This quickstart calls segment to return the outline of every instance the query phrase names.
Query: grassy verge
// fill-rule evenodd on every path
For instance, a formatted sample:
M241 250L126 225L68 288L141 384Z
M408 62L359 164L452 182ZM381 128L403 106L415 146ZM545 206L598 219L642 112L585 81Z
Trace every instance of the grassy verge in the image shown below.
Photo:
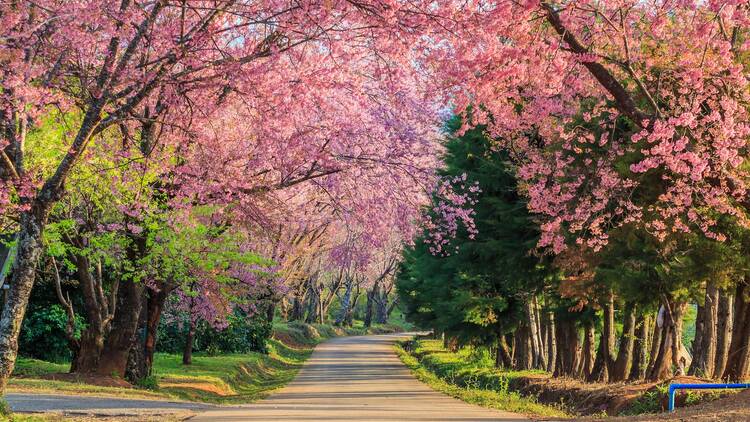
M329 338L344 335L360 335L372 332L392 332L400 330L395 326L377 326L366 330L360 323L351 328L340 328L327 325L312 325L297 323L275 325L273 338L269 340L269 354L253 353L211 356L201 354L194 355L192 365L184 366L179 355L159 354L155 356L153 381L148 389L143 388L110 387L77 382L44 379L51 374L67 372L68 365L52 363L30 359L19 359L8 387L9 392L24 392L102 395L120 397L162 399L176 399L221 404L248 403L264 397L274 390L283 386L294 378L304 362L311 354L315 345Z
M560 408L539 403L532 397L524 397L517 393L509 390L508 386L512 378L529 375L529 371L501 371L494 368L488 356L477 350L467 349L453 353L442 348L441 342L436 340L418 340L396 344L397 353L406 366L410 368L417 378L436 390L469 403L532 416L543 417L566 418L572 416Z

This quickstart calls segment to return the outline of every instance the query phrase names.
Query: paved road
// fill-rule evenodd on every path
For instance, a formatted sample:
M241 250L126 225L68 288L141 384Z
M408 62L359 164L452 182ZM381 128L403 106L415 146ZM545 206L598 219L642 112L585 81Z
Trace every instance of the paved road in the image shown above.
M523 416L486 409L468 404L436 392L414 378L394 353L391 345L400 337L396 335L348 337L334 339L319 345L293 382L266 399L255 404L241 407L210 410L189 420L194 422L287 421L323 422L334 421L491 421L520 421L527 420Z
M212 408L213 406L196 403L153 400L81 396L47 394L6 393L5 398L14 412L49 412L71 414L79 414L103 416L127 416L160 415L191 413Z

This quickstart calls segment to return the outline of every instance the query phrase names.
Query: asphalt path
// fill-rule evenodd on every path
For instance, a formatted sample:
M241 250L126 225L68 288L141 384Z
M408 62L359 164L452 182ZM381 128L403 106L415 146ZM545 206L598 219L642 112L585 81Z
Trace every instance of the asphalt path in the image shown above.
M285 387L267 398L254 404L241 407L214 409L198 415L190 422L290 421L404 421L523 421L527 419L521 415L488 409L468 404L435 391L416 379L397 357L392 344L404 334L336 338L319 345L294 380Z
M526 421L525 416L480 407L468 404L435 391L416 379L397 357L392 343L408 335L400 334L335 338L319 345L292 382L263 400L253 404L227 407L175 401L46 394L8 393L5 397L14 412L43 412L118 417L198 414L190 422L291 421L319 422L338 421L395 421L404 422L429 421Z

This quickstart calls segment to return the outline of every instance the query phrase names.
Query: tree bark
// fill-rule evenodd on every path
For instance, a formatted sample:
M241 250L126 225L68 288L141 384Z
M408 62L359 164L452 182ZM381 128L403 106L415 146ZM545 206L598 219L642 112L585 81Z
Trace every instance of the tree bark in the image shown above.
M127 368L130 349L136 343L139 318L144 300L144 284L126 280L120 287L118 291L117 307L110 332L106 340L101 356L97 372L99 375L124 377Z
M644 378L648 361L648 357L649 335L651 331L650 322L650 315L643 314L638 317L636 338L635 338L633 354L633 359L628 380L632 381L636 381Z
M636 324L635 305L627 303L623 317L623 329L619 344L619 349L616 361L614 363L612 372L610 377L610 381L623 381L627 379L630 372L633 361L634 346L635 340L635 328Z
M79 348L76 352L76 361L72 363L71 369L75 368L76 373L95 373L98 369L100 359L104 346L105 336L110 332L112 319L116 310L114 304L116 297L119 282L114 283L110 292L110 296L106 295L104 291L101 266L97 267L96 275L91 273L91 261L85 256L77 255L73 257L76 267L76 271L82 294L86 319L86 328L80 333ZM79 238L78 246L85 247L85 242Z
M495 360L495 367L500 368L511 368L512 364L512 359L508 345L504 334L500 334L498 337Z
M716 360L717 342L717 334L719 299L719 289L709 284L706 289L705 301L699 308L699 313L696 323L696 335L692 346L693 358L688 374L712 378L714 375L714 368Z
M580 378L585 379L589 379L592 375L594 369L595 357L595 327L590 322L584 326L584 341L582 351L582 356L579 373Z
M533 368L534 361L531 343L531 337L529 333L528 318L522 322L517 329L515 335L514 352L516 369L521 370L528 370Z
M732 293L722 290L719 295L719 302L717 314L717 346L715 363L714 368L714 377L718 378L723 376L726 367L730 345L733 335L734 316L733 312L734 306L734 298Z
M547 349L547 366L546 370L551 373L555 371L556 367L556 362L558 358L558 354L556 336L556 323L554 313L548 311L547 315L546 334L547 341L546 345ZM575 335L577 336L577 329Z
M374 288L369 290L367 292L366 304L365 311L364 326L368 328L372 325L373 309L373 298L375 286Z
M531 367L537 369L546 369L546 363L544 359L544 352L539 331L538 313L535 304L535 298L531 297L526 302L526 311L528 335L529 339L531 356Z
M174 287L163 285L159 290L149 289L148 293L147 306L146 328L144 346L144 362L148 376L152 374L157 338L159 324L166 301Z
M613 369L614 363L615 334L614 315L614 297L611 291L609 292L603 305L603 326L599 345L593 369L589 377L589 381L596 381L607 382Z
M557 355L554 373L554 377L562 377L566 376L571 377L576 376L580 363L582 348L577 328L574 321L570 319L560 319L558 318L555 325L555 333L557 349Z
M341 307L339 313L335 322L336 325L340 326L344 325L347 321L351 310L351 300L353 285L353 280L347 279L344 294L341 300Z
M734 299L733 324L733 334L728 353L728 357L726 367L722 377L725 379L735 381L741 381L750 378L750 283L744 278L737 283Z
M654 381L663 380L669 378L673 375L671 367L676 366L679 374L681 368L684 372L684 366L681 359L682 318L687 304L683 302L675 302L670 299L665 299L664 304L660 312L662 314L660 318L661 322L661 340L657 354L652 367L648 375L648 379Z
M0 316L0 394L4 393L7 382L14 368L18 349L18 338L35 278L35 271L42 253L42 233L47 221L48 210L51 205L51 199L49 204L35 202L30 210L21 214L20 229L15 258L10 271L9 288L7 292L7 300Z
M195 322L191 316L190 321L188 326L188 330L186 336L186 340L182 359L183 365L192 365L192 356L194 339L195 329Z
M650 346L649 359L647 367L646 376L652 372L658 354L661 346L662 338L662 329L660 325L659 318L659 310L654 316L653 315L651 342Z
M322 288L319 290L315 280L311 278L307 292L307 315L304 321L309 324L315 323L319 321L320 317L318 313L320 308L320 296Z

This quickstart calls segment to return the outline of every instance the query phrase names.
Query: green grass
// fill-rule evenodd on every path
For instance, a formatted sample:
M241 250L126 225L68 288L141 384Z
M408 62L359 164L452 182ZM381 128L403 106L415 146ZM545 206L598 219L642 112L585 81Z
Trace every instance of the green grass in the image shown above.
M193 356L193 363L188 366L183 365L181 355L157 353L154 360L153 377L156 385L152 389L138 388L104 387L78 382L51 380L39 378L47 374L67 372L69 365L46 362L32 359L19 359L8 387L9 391L27 391L51 393L84 394L158 399L162 398L186 400L220 404L235 404L251 402L262 398L292 380L311 353L315 345L329 338L344 335L361 335L371 332L396 332L400 327L390 326L376 326L366 331L360 322L351 328L341 328L328 325L293 323L278 323L274 325L275 338L268 341L269 354L253 353L210 356L198 353Z
M513 379L538 373L534 371L502 371L495 368L489 355L482 350L467 348L455 353L445 350L439 340L418 340L395 345L397 353L406 366L410 368L417 378L436 390L469 403L527 415L560 418L572 417L568 413L559 408L538 403L535 398L522 396L518 393L510 390L509 386Z

